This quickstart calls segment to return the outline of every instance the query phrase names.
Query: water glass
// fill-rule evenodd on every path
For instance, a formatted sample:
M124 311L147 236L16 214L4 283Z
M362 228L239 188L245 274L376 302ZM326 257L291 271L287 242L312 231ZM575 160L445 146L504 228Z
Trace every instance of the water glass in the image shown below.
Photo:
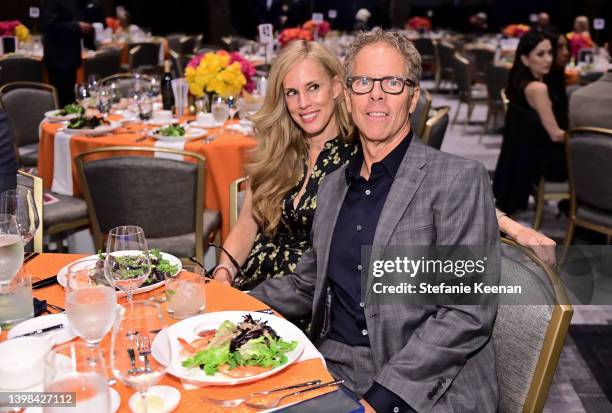
M175 275L166 275L165 283L166 293L166 298L168 314L175 319L184 319L204 312L206 302L205 287L205 278L204 269L198 266L183 266L182 270Z
M40 224L39 215L33 198L32 193L29 189L22 187L17 187L16 189L3 192L0 196L0 214L7 214L14 215L20 235L24 245L28 244L33 237Z
M46 357L44 392L75 392L76 406L49 406L44 408L44 413L107 413L111 411L110 393L106 376L106 367L101 349L89 347L84 342L70 342L54 348Z
M111 329L116 317L117 303L115 289L107 278L104 269L104 261L100 259L89 259L75 262L68 269L65 292L66 312L73 330L92 347L97 346Z
M0 285L10 282L13 277L17 274L23 262L24 254L24 250L21 235L14 215L8 214L0 214Z
M224 123L228 119L229 113L229 106L225 98L218 95L214 95L212 100L211 109L214 120L218 123Z
M22 269L18 269L17 273L12 278L9 283L0 283L0 325L4 328L9 328L21 322L34 316L32 289L30 275ZM20 258L23 259L23 253Z
M114 376L125 384L140 392L142 411L147 413L147 404L146 400L148 389L156 384L162 378L166 371L166 367L171 361L171 353L167 334L157 335L165 326L159 304L148 300L142 301L133 301L127 304L125 313L119 315L113 329L111 345L111 365ZM152 354L152 349L155 344L164 352L168 354L166 364L160 363Z
M143 229L137 226L120 226L110 230L107 240L105 260L105 270L108 278L113 280L114 286L126 292L128 301L132 301L133 291L142 285L149 276L151 269L150 260L147 243ZM137 259L128 266L123 264L126 256L133 256Z

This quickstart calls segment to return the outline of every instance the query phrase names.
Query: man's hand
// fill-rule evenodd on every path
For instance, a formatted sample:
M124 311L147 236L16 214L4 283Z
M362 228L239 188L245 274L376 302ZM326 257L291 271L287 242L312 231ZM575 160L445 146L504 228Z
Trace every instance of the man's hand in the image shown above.
M375 409L364 399L361 399L360 402L364 407L365 409L365 413L376 413Z
M90 23L79 21L78 23L80 27L82 34L88 34L93 32L93 27Z
M525 227L517 232L515 239L517 243L525 247L532 249L537 256L547 264L551 266L556 263L555 248L556 242L541 233L529 228Z

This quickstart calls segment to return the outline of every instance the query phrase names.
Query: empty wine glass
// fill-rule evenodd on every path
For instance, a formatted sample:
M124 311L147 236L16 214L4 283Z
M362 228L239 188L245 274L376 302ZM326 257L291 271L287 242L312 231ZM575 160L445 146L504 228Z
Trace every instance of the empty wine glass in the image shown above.
M115 320L117 305L115 290L112 286L111 280L107 279L104 269L104 260L96 259L81 260L74 263L68 269L65 292L66 296L66 313L72 329L90 346L96 347L110 330Z
M147 243L143 229L137 226L120 226L110 230L107 240L105 260L105 270L108 278L113 280L115 286L125 292L129 302L131 302L134 290L144 283L151 271L151 266Z
M0 214L7 214L14 215L20 234L24 246L28 244L34 236L40 224L39 215L31 192L28 188L18 187L16 189L3 192L0 196Z
M76 405L50 405L44 408L44 413L106 413L111 411L110 393L106 373L106 366L101 348L92 348L81 342L70 342L56 347L48 353L45 360L44 392L66 392L75 394Z
M157 335L165 326L159 304L152 301L146 300L144 301L134 301L126 305L125 313L119 315L113 329L111 344L111 366L114 376L119 380L138 391L141 397L138 411L147 413L147 392L149 388L157 383L166 372L166 366L170 364L171 353L167 334ZM152 349L155 344L167 354L165 365L152 356Z
M154 98L156 98L161 92L161 86L159 78L156 76L152 76L151 79L149 89L149 97Z
M78 104L84 107L88 106L87 105L87 100L90 96L87 86L82 84L76 84L75 87L75 99Z
M0 285L9 283L19 271L23 262L24 254L23 244L19 230L14 215L4 214L0 214Z

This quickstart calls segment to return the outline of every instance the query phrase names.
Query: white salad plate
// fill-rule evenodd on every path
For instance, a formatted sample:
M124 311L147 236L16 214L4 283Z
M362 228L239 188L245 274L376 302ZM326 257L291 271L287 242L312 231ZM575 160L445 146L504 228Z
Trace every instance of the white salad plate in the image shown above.
M73 119L79 117L79 114L60 115L61 111L60 109L56 109L58 110L54 110L48 111L44 113L45 119L46 121L54 123L59 122L68 121Z
M168 365L168 341L170 344L171 362L168 366L167 372L183 380L209 385L234 385L256 381L278 373L296 361L303 351L307 340L299 328L288 321L274 315L255 312L235 311L223 311L199 315L178 322L160 332L153 342L152 347L152 354L158 362ZM285 341L289 342L294 340L298 342L295 349L286 353L287 360L284 364L256 375L238 378L228 376L220 372L208 376L201 368L184 368L181 363L187 358L180 354L181 346L177 339L181 338L191 342L197 338L197 331L217 329L226 319L236 324L243 321L243 316L248 314L252 315L253 319L265 321Z
M121 122L111 122L110 124L102 125L95 128L86 128L74 129L67 126L64 129L65 132L72 135L82 134L83 135L97 136L106 134L112 132L116 129L121 126Z
M65 288L68 271L70 266L76 263L98 258L98 255L92 255L68 264L58 271L57 276L58 283ZM161 252L161 257L169 261L171 265L177 266L177 271L174 275L181 271L182 267L181 261L173 255ZM164 285L165 281L163 280L148 286L136 288L133 294L139 294L151 291ZM123 251L114 253L121 256L126 255L134 255L129 251ZM122 291L117 291L117 294L120 298L126 294ZM85 268L85 263L83 267Z
M156 140L168 142L181 142L201 138L207 135L207 131L203 129L186 126L185 129L185 135L181 136L168 136L152 131L149 136Z

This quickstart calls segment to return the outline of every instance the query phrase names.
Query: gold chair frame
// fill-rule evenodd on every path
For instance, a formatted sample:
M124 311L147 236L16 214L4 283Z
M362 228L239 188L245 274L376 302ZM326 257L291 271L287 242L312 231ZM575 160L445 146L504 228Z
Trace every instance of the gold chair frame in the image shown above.
M541 268L552 285L556 300L546 332L530 385L523 407L523 413L535 413L543 410L563 347L573 313L573 309L569 301L562 283L555 272L529 249L521 246L514 241L507 238L501 238L501 242L519 249Z
M229 191L230 197L230 228L232 228L236 223L238 219L239 214L238 201L238 194L240 191L240 187L243 183L247 181L248 178L245 176L239 178L235 180L230 183Z
M422 136L424 132L427 119L431 108L432 102L432 98L430 93L425 89L419 88L420 93L424 95L425 99L425 104L422 116L420 120L419 124L422 125L420 129L414 131L418 136Z
M205 182L205 172L206 160L202 155L192 152L164 148L146 147L122 146L100 148L84 152L75 157L80 184L84 194L88 209L94 241L95 248L98 250L103 249L106 236L102 232L97 217L91 193L85 175L84 168L85 158L95 154L96 158L105 153L112 155L124 155L129 154L142 155L143 152L153 153L164 153L189 157L195 160L197 165L196 189L195 234L195 259L199 262L203 262L204 254L203 216L204 206Z
M451 109L450 106L443 106L436 109L436 111L425 123L422 136L422 142L428 145L434 125L435 125L446 115L448 115Z
M20 170L18 170L17 174L32 181L31 189L35 207L39 216L39 225L33 237L33 252L38 253L42 253L43 251L44 224L43 219L44 197L43 183L42 178Z

